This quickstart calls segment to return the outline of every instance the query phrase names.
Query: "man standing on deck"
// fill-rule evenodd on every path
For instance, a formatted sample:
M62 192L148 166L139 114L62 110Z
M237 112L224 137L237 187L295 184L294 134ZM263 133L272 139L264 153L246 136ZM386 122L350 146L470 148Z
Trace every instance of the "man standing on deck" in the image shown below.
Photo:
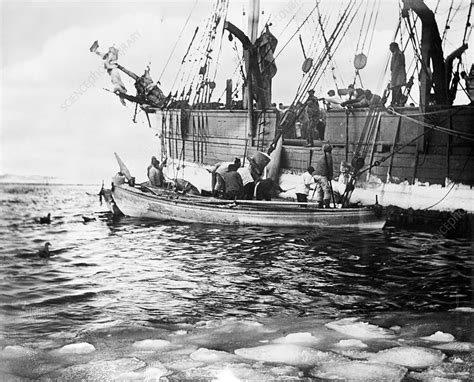
M301 175L297 186L295 191L298 203L299 202L304 202L304 203L308 202L308 198L309 192L311 188L311 185L315 184L315 181L313 177L314 167L310 166L308 166L307 171Z
M320 113L319 104L317 99L314 95L314 90L312 89L308 91L309 95L307 100L305 104L306 104L306 110L309 120L309 124L307 134L307 142L306 146L311 147L314 145L313 138L313 134L316 130L317 124L320 118Z
M335 91L331 89L327 93L328 96L324 98L326 102L328 111L329 110L340 110L344 109L344 107L340 105L343 101L341 97L337 95L336 95Z
M392 42L389 46L390 51L392 52L391 63L390 62L391 76L390 86L392 93L392 97L391 106L403 106L402 97L402 92L401 87L406 84L406 77L405 60L404 53L400 50L398 45L396 42Z
M323 144L323 155L317 160L315 165L315 169L312 175L316 184L316 191L318 207L322 208L324 203L324 207L328 208L330 206L331 194L331 187L330 183L333 176L333 168L332 147L330 144Z

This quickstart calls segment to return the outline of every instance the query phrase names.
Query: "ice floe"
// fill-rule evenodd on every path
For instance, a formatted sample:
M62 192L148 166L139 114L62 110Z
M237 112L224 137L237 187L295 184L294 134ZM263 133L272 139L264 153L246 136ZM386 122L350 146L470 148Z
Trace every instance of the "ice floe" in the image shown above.
M0 358L8 358L6 359L17 358L26 357L35 354L34 350L31 349L27 347L17 345L13 345L11 346L7 346L2 350L0 352Z
M132 372L138 369L144 368L147 365L142 361L136 358L120 358L122 359L95 361L85 364L80 364L68 367L55 374L53 380L64 381L115 381L121 375Z
M161 349L167 347L171 344L170 341L159 339L145 339L147 340L143 340L134 342L132 346L140 350L154 350Z
M438 350L420 347L401 347L393 348L381 351L370 356L368 361L382 363L390 363L400 365L412 369L424 369L441 363L445 357L445 356L442 352Z
M427 382L456 382L471 381L472 379L470 373L461 365L453 363L443 363L441 365L421 371L413 371L408 374L408 377L412 380Z
M188 369L174 375L169 379L178 381L182 380L191 381L235 382L240 381L256 381L261 382L272 381L301 381L300 372L295 368L289 366L283 367L271 367L263 365L256 365L252 367L247 364L210 365L200 368Z
M459 307L449 310L452 311L463 312L468 313L474 313L474 308L470 307Z
M190 356L191 359L198 361L209 363L224 362L229 362L234 361L238 358L234 354L226 353L228 352L213 350L204 348L200 348L193 352Z
M374 353L352 349L334 349L333 351L336 353L353 360L366 360Z
M117 376L114 380L118 382L140 381L159 381L163 377L169 374L169 371L164 368L148 367L147 368L129 372L126 372Z
M346 340L340 340L335 346L343 348L366 348L369 346L368 345L361 341L357 339L348 339Z
M86 342L81 342L83 343L77 343L66 345L59 349L53 351L56 353L61 354L86 354L94 352L96 350L94 346L93 345Z
M392 331L379 327L375 325L364 322L358 322L358 318L346 318L330 322L325 324L325 326L331 329L348 336L356 338L365 339L393 338L394 336Z
M344 358L333 353L325 352L303 346L291 344L270 344L254 347L237 349L233 352L241 357L258 361L281 363L297 366L307 366L314 365L321 362L332 361L336 361Z
M401 381L407 372L407 369L403 367L395 365L385 365L377 363L361 362L340 362L323 363L310 371L311 375L319 378L348 381L381 382L394 382Z
M288 336L278 338L273 341L274 343L289 344L290 344L312 345L319 342L320 341L319 339L315 337L310 333L304 332L306 333L293 333L286 335Z
M455 340L454 336L448 333L444 333L440 331L437 331L437 332L429 336L423 337L420 338L427 341L440 342L451 342Z
M445 351L450 352L467 352L474 351L474 344L470 342L450 342L452 343L440 344L432 347L434 348Z

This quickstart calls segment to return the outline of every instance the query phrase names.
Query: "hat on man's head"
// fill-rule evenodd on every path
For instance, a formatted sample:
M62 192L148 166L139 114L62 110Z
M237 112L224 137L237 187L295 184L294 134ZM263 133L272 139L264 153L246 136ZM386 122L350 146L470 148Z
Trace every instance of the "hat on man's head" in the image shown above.
M399 46L397 42L391 42L389 46L390 47L394 47L398 48Z
M315 93L314 89L309 89L311 90L308 90L309 95L310 94L314 94Z
M324 152L332 152L332 146L329 144L324 144L322 148Z

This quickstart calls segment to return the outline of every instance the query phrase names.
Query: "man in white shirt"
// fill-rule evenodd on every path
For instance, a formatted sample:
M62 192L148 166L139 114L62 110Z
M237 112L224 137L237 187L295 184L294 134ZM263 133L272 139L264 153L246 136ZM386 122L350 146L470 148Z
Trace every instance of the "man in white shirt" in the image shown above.
M244 167L240 167L237 171L240 175L242 179L243 185L243 198L246 200L252 200L253 198L255 186L255 180L253 176L252 175L252 169L250 164Z
M298 203L299 202L308 202L308 197L311 186L311 185L315 184L315 181L312 174L315 170L313 166L308 166L307 171L301 175L300 179L295 191Z
M331 89L327 92L328 96L324 98L328 106L328 110L340 110L345 109L340 105L343 101L341 97L337 95L336 95L335 91Z

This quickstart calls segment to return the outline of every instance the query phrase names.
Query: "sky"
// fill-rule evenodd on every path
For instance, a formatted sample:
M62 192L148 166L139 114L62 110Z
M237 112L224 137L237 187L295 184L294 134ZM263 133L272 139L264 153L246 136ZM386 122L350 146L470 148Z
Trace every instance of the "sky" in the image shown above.
M152 155L157 154L159 141L142 112L138 114L136 124L132 120L135 106L129 103L124 108L116 96L103 89L112 89L109 76L104 72L100 57L89 52L92 42L98 40L102 51L113 45L120 48L119 63L139 74L150 64L152 78L159 81L166 95L175 81L181 60L190 42L196 26L203 27L214 5L212 0L81 1L51 0L36 1L0 0L1 31L0 66L1 70L0 168L0 174L35 175L53 176L73 183L109 183L111 177L118 169L113 153L118 153L139 181L145 180L146 168ZM317 26L315 14L297 31L314 5L314 0L262 0L260 20L272 22L271 30L279 40L277 63L278 71L273 81L273 102L291 103L302 75L301 68L304 58L298 36L301 35L306 54L311 55L317 47L313 32ZM367 67L361 70L362 85L381 95L390 75L385 69L389 58L388 44L393 40L398 20L399 6L396 0L360 0L368 12L380 4L373 37L369 34L364 50L360 48L361 40L356 38L362 29L362 12L348 36L340 47L333 63L336 85L330 72L315 88L317 94L324 95L329 88L344 87L354 78L353 59L357 48L368 56ZM460 46L470 0L454 0L453 12L459 7L449 31L455 38L446 42L445 55ZM222 94L226 78L233 74L239 58L228 38L223 38L220 69L228 71L216 77L216 94ZM245 31L248 1L230 1L227 19ZM442 0L437 16L443 31L450 2ZM335 8L328 8L335 0L321 0L321 10L336 12ZM134 93L133 82L121 75L130 93ZM474 59L472 53L468 53L466 62L470 65ZM434 7L438 1L433 0L426 3ZM411 58L407 52L407 64Z

